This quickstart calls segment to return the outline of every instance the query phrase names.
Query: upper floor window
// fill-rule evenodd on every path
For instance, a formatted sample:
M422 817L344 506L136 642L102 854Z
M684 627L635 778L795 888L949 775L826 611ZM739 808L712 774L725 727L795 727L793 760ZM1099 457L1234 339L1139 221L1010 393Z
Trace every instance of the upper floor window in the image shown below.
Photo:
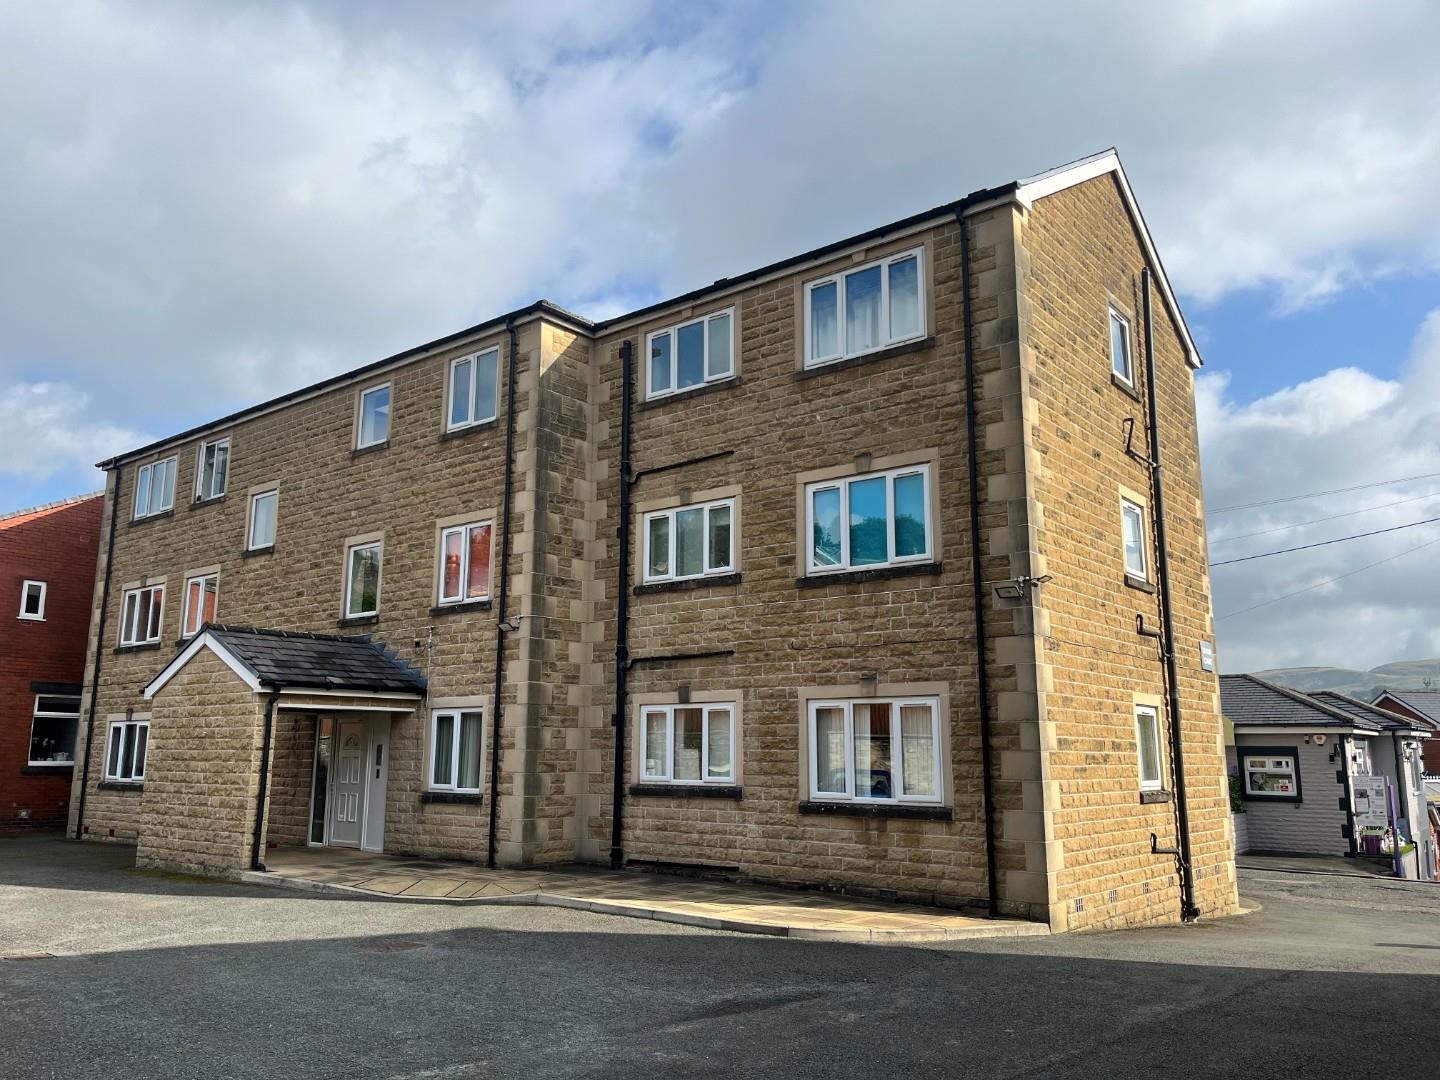
M148 742L148 721L118 720L109 723L105 772L105 779L122 782L144 782Z
M354 545L348 549L347 554L345 617L352 618L377 615L381 568L382 544L378 541Z
M646 514L644 521L644 545L643 562L645 583L678 580L733 572L735 568L733 530L735 507L733 498L699 506L683 507Z
M120 644L124 646L152 643L160 641L164 594L164 584L141 587L124 591L122 598Z
M267 548L274 545L275 540L278 499L278 491L273 490L252 495L247 530L247 550L253 550Z
M137 474L134 510L134 518L145 518L172 509L173 503L177 458L173 457L141 466Z
M226 438L209 442L202 442L198 450L195 499L199 502L224 495L227 487L230 440Z
M1142 505L1127 498L1121 498L1124 563L1126 574L1141 580L1148 580L1148 570L1145 540L1145 510Z
M182 637L191 637L205 625L215 621L218 598L218 573L211 573L188 578L185 587L185 603L182 622Z
M915 249L808 283L805 288L805 365L812 366L862 354L923 336L926 327L922 273L922 249Z
M818 701L809 702L809 730L810 790L812 798L830 800L859 800L877 802L941 802L942 795L939 717L938 700L931 698Z
M497 401L499 348L492 348L476 354L454 360L450 367L449 406L447 429L452 430L490 421L497 417Z
M20 609L18 618L28 620L43 621L48 583L36 580L24 580L22 587L22 593Z
M490 581L492 538L492 522L486 521L443 529L441 536L441 570L438 603L444 605L488 598L490 594Z
M357 449L378 445L387 441L389 434L391 388L389 383L363 391L360 397L359 422L356 445Z
M1148 705L1136 705L1135 710L1136 733L1139 759L1140 787L1141 791L1157 791L1163 789L1162 759L1159 712L1156 707Z
M429 789L459 793L479 793L481 785L481 763L483 739L483 713L479 708L434 710L431 720L431 753Z
M641 711L641 780L645 782L682 783L735 783L735 738L734 709L732 705L685 705L644 706Z
M930 465L918 465L854 477L808 484L806 488L808 550L807 573L820 573L872 568L933 559L929 513Z
M1109 311L1110 347L1113 374L1128 386L1134 387L1134 372L1129 321L1112 307Z
M648 367L647 398L659 397L730 377L734 371L733 309L722 311L652 333L647 338Z

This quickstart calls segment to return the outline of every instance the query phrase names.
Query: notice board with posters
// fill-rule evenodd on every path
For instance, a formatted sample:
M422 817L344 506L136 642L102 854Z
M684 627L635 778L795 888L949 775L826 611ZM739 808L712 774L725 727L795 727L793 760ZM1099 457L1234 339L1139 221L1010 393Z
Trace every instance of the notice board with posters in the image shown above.
M1353 781L1355 812L1355 823L1360 835L1383 835L1389 823L1387 781L1383 776L1356 776Z

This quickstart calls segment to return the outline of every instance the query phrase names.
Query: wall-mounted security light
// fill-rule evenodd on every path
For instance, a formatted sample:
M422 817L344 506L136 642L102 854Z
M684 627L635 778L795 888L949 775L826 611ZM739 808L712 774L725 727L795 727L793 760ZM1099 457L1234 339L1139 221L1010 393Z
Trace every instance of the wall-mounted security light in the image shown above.
M1052 580L1052 575L1037 576L1039 577L1022 576L996 583L992 586L996 599L1013 600L1019 600L1024 598L1028 589L1048 583Z

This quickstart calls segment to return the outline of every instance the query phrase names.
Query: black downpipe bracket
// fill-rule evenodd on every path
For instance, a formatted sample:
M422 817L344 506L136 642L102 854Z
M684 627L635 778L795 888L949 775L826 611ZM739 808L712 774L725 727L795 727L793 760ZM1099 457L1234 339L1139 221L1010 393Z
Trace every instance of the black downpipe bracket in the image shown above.
M90 764L93 746L98 693L103 657L103 647L110 592L117 522L120 509L120 487L123 474L123 467L117 466L114 471L114 490L111 502L105 565L93 664L84 758L82 769L74 839L83 839L83 827L90 774Z
M498 795L503 711L503 691L508 598L510 579L509 567L511 547L516 381L518 350L518 336L512 319L507 322L508 352L506 384L506 429L499 587L496 606L496 652L494 666L493 709L489 788L490 799L486 866L492 868L497 864Z
M1183 751L1182 721L1168 549L1161 446L1160 441L1153 337L1151 272L1147 266L1142 271L1143 313L1153 518L1157 553L1158 589L1168 689L1172 766L1175 784L1175 802L1178 838L1178 861L1182 888L1181 921L1191 921L1200 915L1195 898Z
M259 779L252 839L250 865L252 871L264 872L266 868L263 861L262 841L265 813L268 796L269 767L273 737L274 711L283 686L277 683L273 685L265 710Z
M628 602L630 569L631 465L631 423L633 380L633 343L628 339L621 344L621 405L619 474L618 581L616 608L615 692L614 737L610 863L612 870L624 867L623 820L626 762L627 677L629 666L628 639Z
M971 279L968 223L963 210L956 215L960 229L966 412L966 439L968 460L971 566L974 594L974 611L983 808L989 917L999 917L999 889L994 820L994 799L991 742L991 717L986 656L985 584L983 578L982 541L978 465L976 396L977 388L973 338L973 308L970 292Z

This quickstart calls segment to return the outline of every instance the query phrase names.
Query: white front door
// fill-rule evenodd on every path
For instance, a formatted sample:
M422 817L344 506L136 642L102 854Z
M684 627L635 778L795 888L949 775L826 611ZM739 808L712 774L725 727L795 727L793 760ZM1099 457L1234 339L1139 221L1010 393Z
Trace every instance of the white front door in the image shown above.
M366 761L367 740L363 720L342 720L337 723L336 749L332 790L329 841L332 845L359 847L362 839L362 826L367 776Z

